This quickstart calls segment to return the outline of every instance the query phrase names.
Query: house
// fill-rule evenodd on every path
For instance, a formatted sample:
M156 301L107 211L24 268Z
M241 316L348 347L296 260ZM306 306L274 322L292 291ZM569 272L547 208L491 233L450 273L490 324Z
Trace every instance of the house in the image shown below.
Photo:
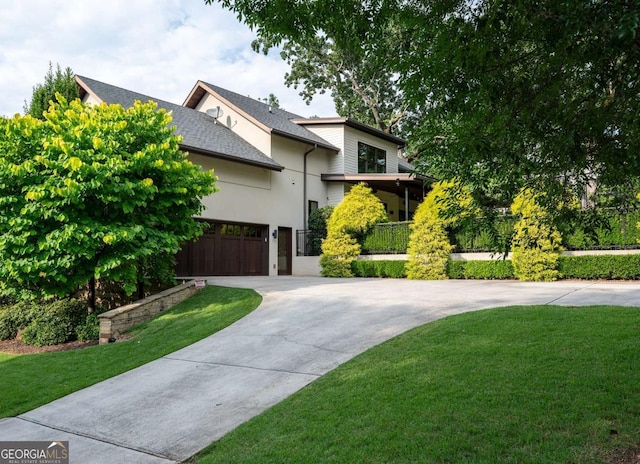
M218 192L203 199L204 208L201 219L211 226L198 241L186 244L178 255L177 276L234 275L311 275L319 273L317 257L304 257L295 232L305 230L309 213L322 206L338 204L352 185L365 181L385 204L391 221L409 219L424 195L425 178L411 174L412 167L401 158L404 140L347 118L320 118L308 119L202 81L197 82L181 106L81 76L75 76L82 100L89 103L117 103L127 107L137 100L144 101L152 100L172 114L176 133L183 137L181 148L189 153L189 160L205 169L213 169L218 178Z

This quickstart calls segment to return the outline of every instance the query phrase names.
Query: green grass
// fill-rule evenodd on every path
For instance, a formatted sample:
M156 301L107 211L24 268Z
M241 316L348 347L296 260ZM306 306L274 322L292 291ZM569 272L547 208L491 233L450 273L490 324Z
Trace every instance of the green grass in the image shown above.
M640 308L601 307L574 308L539 306L500 308L446 318L410 331L355 358L221 439L187 462L198 463L487 463L566 463L583 464L608 462L614 451L640 445Z
M226 327L249 313L260 304L261 297L252 290L236 289L210 286L168 311L132 330L133 338L112 344L95 346L79 350L29 355L12 355L0 354L0 417L14 416L86 387L134 368L191 344Z

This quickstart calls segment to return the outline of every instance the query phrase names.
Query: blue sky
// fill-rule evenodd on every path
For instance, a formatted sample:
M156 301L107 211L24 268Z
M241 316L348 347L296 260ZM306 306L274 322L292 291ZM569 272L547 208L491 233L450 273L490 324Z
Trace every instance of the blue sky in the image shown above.
M182 103L198 79L256 98L263 98L272 93L278 97L283 108L303 116L335 116L335 109L328 95L318 95L308 107L298 95L298 91L286 87L283 82L288 67L274 51L268 57L253 52L250 45L255 35L248 27L239 23L234 14L217 5L205 5L203 0L5 0L0 2L0 17L3 21L0 38L0 115L10 116L23 110L24 100L30 99L33 85L42 82L50 61L72 69L75 73L178 104Z

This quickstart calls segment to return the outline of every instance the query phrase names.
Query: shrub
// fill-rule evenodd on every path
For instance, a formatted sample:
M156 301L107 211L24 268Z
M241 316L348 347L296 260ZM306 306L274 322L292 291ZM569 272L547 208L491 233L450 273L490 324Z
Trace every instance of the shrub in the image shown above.
M45 346L58 344L73 340L76 336L75 329L82 321L86 314L87 310L86 303L78 300L70 299L65 300L59 300L41 307L41 313L27 326L22 334L22 341L27 344L38 346Z
M361 248L355 237L364 235L375 224L387 220L386 212L383 204L373 193L371 189L362 184L355 185L341 202L334 209L327 223L328 234L322 245L322 253L320 261L322 275L328 277L351 277L351 263L360 254Z
M308 240L308 247L307 254L311 256L317 256L321 254L322 241L327 237L327 222L333 211L334 207L332 206L326 206L315 210L309 215L308 222L309 233Z
M322 245L323 252L320 258L321 275L325 277L353 277L351 270L351 264L360 253L360 246L354 238L343 232L341 233L337 232L333 233L330 232L328 237L324 241Z
M448 276L453 279L485 279L489 280L504 279L510 279L514 278L513 266L510 260L488 260L484 261L476 260L469 261L457 260L449 260L447 268Z
M552 225L548 214L537 201L537 195L528 189L523 189L515 199L511 209L513 214L520 217L514 227L515 232L512 244L512 258L514 274L519 280L528 281L549 281L556 280L558 276L557 264L561 241L561 235Z
M10 339L15 338L19 330L23 329L37 316L38 312L37 308L35 305L25 302L20 302L10 306L5 306L0 309L0 340Z
M99 340L99 329L100 331L98 313L92 313L87 315L84 322L79 325L75 328L75 332L77 340L83 341Z
M558 263L558 269L561 278L570 279L600 279L623 280L635 280L640 279L640 255L634 254L632 255L597 255L575 256L560 256Z
M406 277L406 271L405 267L406 261L402 260L355 260L352 264L352 270L353 274L359 277L379 277L402 278Z
M441 181L434 184L433 188L418 207L414 217L407 251L408 259L406 267L408 279L447 279L446 267L449 256L454 247L450 244L446 227L454 224L462 219L464 215L469 215L474 210L470 192L454 181L448 182Z

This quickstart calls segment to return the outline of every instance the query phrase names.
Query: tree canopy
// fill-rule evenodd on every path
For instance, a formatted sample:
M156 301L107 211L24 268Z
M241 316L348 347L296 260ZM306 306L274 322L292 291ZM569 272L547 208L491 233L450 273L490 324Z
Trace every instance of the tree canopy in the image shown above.
M58 94L57 100L44 115L44 120L18 115L11 119L0 120L0 275L0 294L26 299L68 295L96 277L120 282L130 294L143 276L172 277L173 256L184 242L201 234L201 226L192 218L202 210L201 198L215 191L215 177L189 162L179 148L180 137L174 134L170 115L151 102L144 104L137 102L127 110L118 105L84 105L78 100L70 102Z
M50 102L55 100L56 93L59 93L70 102L79 97L78 88L74 78L74 72L68 67L63 71L58 63L54 72L52 63L49 61L49 70L45 76L43 84L38 84L34 86L32 95L29 105L25 100L24 113L39 119L44 119L43 113L49 108Z
M367 123L384 131L398 134L409 113L397 85L397 77L385 63L394 52L396 29L391 17L385 12L378 11L366 2L316 2L294 2L285 6L285 2L223 2L226 6L235 10L240 18L256 29L259 38L253 43L254 50L266 53L274 47L280 47L280 55L291 67L291 71L285 75L285 83L296 88L300 87L300 94L308 104L316 94L331 93L338 114ZM278 26L271 27L261 21L263 17L271 16L278 19L281 14L286 16ZM291 28L287 28L287 21L294 21Z
M411 143L417 150L420 170L440 178L459 177L463 183L488 196L510 202L523 186L529 185L550 193L545 198L554 199L553 191L570 186L578 190L596 178L600 185L617 186L640 174L640 35L640 1L615 0L552 0L507 2L498 0L387 0L308 0L298 1L218 0L270 43L312 44L306 54L324 45L344 53L352 50L394 81L403 105L420 115L420 123L411 131ZM381 36L391 31L392 45ZM288 79L296 79L296 62ZM295 56L303 57L303 51L295 51ZM309 88L319 87L311 82Z

